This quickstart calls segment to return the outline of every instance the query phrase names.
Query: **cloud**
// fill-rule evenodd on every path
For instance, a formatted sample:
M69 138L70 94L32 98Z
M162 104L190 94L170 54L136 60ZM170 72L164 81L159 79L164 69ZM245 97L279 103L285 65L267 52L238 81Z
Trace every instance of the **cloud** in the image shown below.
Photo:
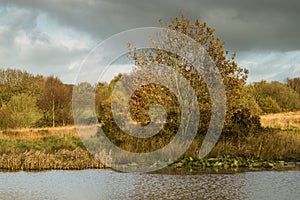
M162 18L166 21L174 17L178 16L180 12L185 13L192 18L198 18L208 22L208 24L217 30L217 34L226 42L229 48L239 51L257 49L273 49L289 51L298 49L300 45L300 41L298 37L300 30L298 23L300 16L299 8L300 4L299 0L291 0L288 2L277 0L262 1L258 0L249 1L231 0L224 1L198 0L189 0L185 1L175 0L166 0L162 1L158 0L149 1L131 0L126 1L120 0L67 0L63 1L51 0L46 1L30 0L25 1L21 0L3 0L2 5L11 4L29 9L42 11L47 13L59 23L63 26L71 27L79 31L85 32L90 35L96 40L102 40L111 35L127 29L146 26L159 26L158 19Z
M280 0L268 0L264 1L256 0L251 1L229 0L223 1L201 0L163 0L142 1L138 0L66 0L62 1L56 0L48 0L44 1L36 0L1 0L0 5L0 68L15 67L32 72L47 75L53 74L58 76L65 82L74 82L81 61L95 45L112 35L131 28L150 26L159 26L158 20L162 19L166 22L182 13L193 19L199 18L216 30L216 34L225 42L225 47L233 51L237 51L239 64L244 65L249 65L250 73L249 81L254 81L262 79L277 80L283 80L283 76L299 75L299 59L292 57L293 54L299 56L300 39L299 41L300 26L298 25L300 1L294 0L287 2Z
M251 53L247 52L241 53L240 57L237 61L240 66L248 68L250 72L248 82L257 82L262 80L273 81L279 81L284 82L287 78L300 77L300 51L294 51L284 52L274 51L272 52L253 52Z
M84 57L89 51L91 47L89 39L66 28L60 27L54 22L48 21L48 28L46 29L39 23L45 23L43 14L36 12L31 12L27 9L11 7L7 7L1 10L0 37L0 64L1 68L16 68L23 69L35 74L40 73L46 75L55 75L61 77L66 82L73 82L75 78L75 72L79 69L79 64ZM70 72L74 78L70 78Z

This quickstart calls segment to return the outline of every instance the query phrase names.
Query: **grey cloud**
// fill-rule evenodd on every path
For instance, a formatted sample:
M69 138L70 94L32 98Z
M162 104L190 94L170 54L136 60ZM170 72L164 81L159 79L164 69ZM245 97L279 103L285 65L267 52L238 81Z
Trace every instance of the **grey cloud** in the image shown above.
M261 80L274 81L279 81L283 82L287 78L300 77L300 51L296 51L284 52L275 51L273 52L240 52L240 58L236 61L242 66L248 68L250 72L248 82L256 82Z
M300 28L298 21L300 17L300 1L296 0L283 1L279 0L255 0L251 1L229 0L188 0L184 1L180 0L125 0L66 0L62 1L54 0L43 1L37 0L1 0L0 5L0 51L1 67L14 67L19 66L24 69L37 73L58 75L66 82L73 82L78 65L71 69L67 68L73 63L80 62L88 52L88 50L70 50L62 46L54 46L50 36L36 29L39 13L45 13L62 27L71 29L83 36L91 36L94 45L113 34L132 28L147 26L159 26L158 20L162 19L166 22L182 13L193 19L198 18L202 21L206 21L209 26L216 29L216 34L226 43L226 48L237 51L239 64L250 69L249 82L258 81L262 79L273 80L283 80L287 77L300 76L300 66L299 53L300 42L299 38ZM26 55L17 54L22 46L17 46L15 39L24 32L32 44ZM18 12L12 13L9 7L16 7L20 8ZM42 47L40 43L48 44L47 48ZM3 20L4 15L9 16ZM276 53L270 54L271 50Z
M29 1L15 0L11 1L5 0L6 4L12 4L36 10L41 10L47 12L61 24L90 34L96 40L101 40L115 33L131 28L146 26L159 26L158 19L162 18L166 21L180 14L180 12L185 13L192 18L199 18L208 22L209 25L216 29L218 36L227 43L227 46L231 49L239 51L243 50L262 49L295 50L299 49L300 43L298 36L300 32L300 27L298 25L300 1L296 0L283 1L281 0L255 0L251 1L229 0L225 1L209 0L189 0L185 1L175 0L154 0L150 1L132 0L102 0L98 1L94 0L58 1L49 1L27 0Z
M41 32L37 26L38 11L30 12L30 10L22 8L18 9L11 7L0 9L1 18L0 21L0 68L17 68L25 70L35 74L38 73L46 75L56 75L62 78L66 82L70 82L74 81L75 73L79 66L76 66L72 69L67 68L74 63L79 63L84 57L88 53L89 49L69 49L68 47L54 41L47 33ZM72 76L69 76L71 72Z

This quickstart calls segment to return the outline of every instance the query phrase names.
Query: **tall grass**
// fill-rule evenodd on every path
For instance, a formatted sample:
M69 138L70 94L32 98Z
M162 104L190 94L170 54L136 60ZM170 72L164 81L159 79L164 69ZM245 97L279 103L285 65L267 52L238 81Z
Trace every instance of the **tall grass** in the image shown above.
M212 151L209 156L212 157L218 157L224 155L229 155L233 157L249 157L257 159L270 160L300 161L300 130L291 130L270 129L266 129L259 133L247 136L247 137L236 139L229 137L222 137Z
M48 137L77 137L78 135L74 126L66 126L68 127L64 127L44 128L31 128L25 129L27 128L20 129L16 129L0 130L0 139L9 139L13 140L16 139L28 141L34 141L43 140L43 138Z

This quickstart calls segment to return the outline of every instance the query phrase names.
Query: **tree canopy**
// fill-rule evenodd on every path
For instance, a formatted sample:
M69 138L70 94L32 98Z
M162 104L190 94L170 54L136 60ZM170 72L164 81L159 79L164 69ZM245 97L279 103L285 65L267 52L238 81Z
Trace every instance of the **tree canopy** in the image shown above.
M272 82L260 81L262 82L251 84L251 85L247 87L250 89L251 95L256 101L259 105L263 112L264 113L272 113L283 112L296 111L300 110L300 94L286 84L278 82Z
M14 128L35 127L59 125L59 126L71 124L73 123L71 107L72 85L63 84L58 78L50 76L51 77L44 77L40 75L34 75L24 71L13 69L9 69L5 70L0 70L0 128ZM54 102L54 113L52 108Z
M216 38L214 29L210 28L206 23L202 23L198 20L193 21L183 16L171 20L171 22L163 26L188 36L197 42L206 50L218 69L222 77L225 86L227 99L227 112L225 124L228 128L232 123L231 117L238 111L242 109L241 98L244 94L244 87L247 78L248 70L243 68L239 67L235 61L235 52L231 56L227 50L225 50L225 46L217 36ZM150 49L135 49L134 46L130 46L131 51L129 58L133 60L135 66L134 69L134 73L138 73L142 76L145 71L149 70L149 66L169 66L184 76L191 83L198 98L199 106L201 114L200 130L207 129L210 120L211 108L210 96L206 83L203 78L188 61L184 58L162 50L158 48ZM132 98L135 99L131 109L133 118L139 118L143 121L139 116L147 116L149 106L144 106L141 111L141 105L152 103L150 100L152 96L156 96L156 102L161 104L173 102L176 102L176 98L172 97L167 89L158 85L151 84L139 89ZM171 43L170 38L165 38L163 44L167 45ZM157 45L156 41L152 40L154 47ZM178 116L178 109L171 109L176 112ZM160 94L156 95L156 93L160 93L163 91L164 95ZM170 107L178 106L176 103ZM166 76L165 78L170 79L171 77ZM146 97L148 102L141 102L145 101ZM182 51L186 51L184 47Z

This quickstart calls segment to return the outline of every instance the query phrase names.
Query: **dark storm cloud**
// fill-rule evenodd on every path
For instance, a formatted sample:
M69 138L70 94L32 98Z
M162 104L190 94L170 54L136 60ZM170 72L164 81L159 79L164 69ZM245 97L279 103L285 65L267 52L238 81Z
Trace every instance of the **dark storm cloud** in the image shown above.
M58 76L65 82L72 83L76 77L81 61L96 44L116 33L133 28L152 26L160 26L158 20L162 19L166 24L171 19L182 14L192 19L198 18L202 21L207 22L209 26L215 29L218 37L224 42L227 49L237 52L237 61L240 66L248 68L250 72L248 82L258 81L262 79L283 81L287 77L300 76L300 42L299 38L300 28L298 21L300 17L300 1L296 0L282 1L278 0L153 0L45 0L0 0L0 68L10 67L28 70L29 72L47 75L53 74ZM116 72L122 70L118 68Z
M158 20L161 18L166 22L182 13L192 18L199 18L207 23L212 27L216 29L217 34L227 45L231 49L239 51L244 50L268 49L279 50L294 50L299 49L300 45L299 35L300 29L298 22L300 18L300 1L296 0L283 1L281 0L254 0L250 1L232 0L207 0L203 1L191 0L184 1L178 0L154 0L150 1L132 0L77 0L73 1L69 0L62 1L54 0L45 1L33 0L11 0L13 1L4 0L1 5L14 5L22 7L26 7L32 10L39 10L47 12L50 16L55 18L61 25L71 27L79 31L85 32L90 35L96 40L101 40L121 31L131 28L147 26L159 26Z
M0 68L16 68L28 71L32 73L38 73L46 75L58 75L63 78L65 82L71 82L75 80L68 74L72 73L74 78L74 72L79 63L89 51L84 42L80 42L77 38L70 38L70 36L61 35L51 32L42 32L39 28L39 22L40 15L39 11L23 8L17 8L9 6L5 7L0 7ZM63 28L51 25L53 30L56 28L61 29ZM61 32L65 33L67 32L61 31Z

